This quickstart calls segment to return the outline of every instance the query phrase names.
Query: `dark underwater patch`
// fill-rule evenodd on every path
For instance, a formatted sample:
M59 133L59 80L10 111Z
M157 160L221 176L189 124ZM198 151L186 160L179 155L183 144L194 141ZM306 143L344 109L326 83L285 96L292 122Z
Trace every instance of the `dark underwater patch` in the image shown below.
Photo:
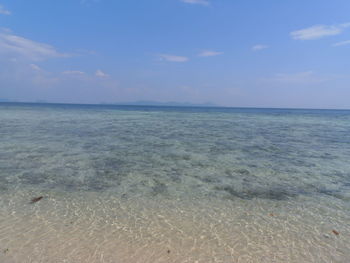
M168 176L172 182L179 183L181 183L182 179L181 178L182 176L179 171L173 170L168 174Z
M247 175L245 176L249 175L250 175L250 174L249 170L245 169L238 169L234 170L234 172L239 174L242 175Z
M220 179L216 177L212 176L205 176L204 178L200 178L199 176L199 179L203 182L212 184L215 183L220 183Z
M23 173L19 178L21 182L21 183L26 184L36 185L40 184L44 184L48 181L49 177L47 174L43 173L34 173L25 172L27 173Z
M285 200L292 197L295 197L297 194L293 192L286 189L280 188L261 188L244 189L239 191L234 188L235 187L229 186L221 186L219 187L215 187L216 190L223 191L229 194L231 197L245 199L245 200L249 200L257 198L263 199L267 199L280 201L281 200Z
M166 185L163 183L157 180L154 180L154 186L152 188L152 195L157 196L155 195L163 194L167 193L168 189Z
M95 177L92 177L87 180L86 187L88 191L102 191L107 189L111 186L108 183L103 180L101 180Z
M126 162L120 158L116 157L106 157L108 158L103 158L95 160L94 159L93 166L96 170L113 171L113 172L120 171L124 169L126 165Z
M322 188L323 189L318 189L317 192L319 194L321 194L333 197L339 199L344 200L345 198L345 196L343 195L341 190L333 190Z
M10 184L8 180L6 178L2 177L0 177L0 191L4 191L8 190Z

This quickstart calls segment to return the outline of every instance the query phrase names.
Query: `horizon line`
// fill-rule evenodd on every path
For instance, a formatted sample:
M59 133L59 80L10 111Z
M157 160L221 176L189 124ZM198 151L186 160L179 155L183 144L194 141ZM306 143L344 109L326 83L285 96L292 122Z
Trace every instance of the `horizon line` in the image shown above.
M247 106L227 106L213 105L213 106L202 104L204 105L193 103L193 105L159 105L153 104L155 105L149 104L131 104L134 102L118 103L80 103L58 102L43 102L37 101L39 102L25 101L0 101L0 104L32 104L65 105L89 106L122 106L145 107L156 107L163 108L161 107L188 108L216 108L239 109L259 109L290 110L319 110L350 111L350 108L308 108L300 107L302 108L284 107L269 107ZM183 103L179 102L173 102L176 103L183 104L187 104L187 101ZM162 103L166 104L168 102L156 102L158 103ZM192 103L188 103L188 104L192 104Z

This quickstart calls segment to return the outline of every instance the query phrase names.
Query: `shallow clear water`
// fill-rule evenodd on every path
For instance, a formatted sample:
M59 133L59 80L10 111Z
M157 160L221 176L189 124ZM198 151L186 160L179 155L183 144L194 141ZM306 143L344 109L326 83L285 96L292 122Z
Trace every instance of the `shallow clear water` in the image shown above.
M0 262L277 262L350 262L350 111L257 109L197 108L16 104L0 103ZM30 204L31 199L40 196L45 197L35 204Z

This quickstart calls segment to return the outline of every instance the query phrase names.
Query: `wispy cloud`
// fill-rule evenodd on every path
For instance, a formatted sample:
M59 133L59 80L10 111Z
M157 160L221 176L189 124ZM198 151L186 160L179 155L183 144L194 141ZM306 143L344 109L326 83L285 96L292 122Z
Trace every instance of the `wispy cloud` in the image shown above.
M11 15L11 12L1 5L0 6L0 14L7 15Z
M41 71L42 70L38 65L34 64L31 64L29 65L32 70L37 71Z
M78 49L73 52L79 55L95 55L99 54L97 52L93 50L83 49Z
M258 51L269 48L269 46L268 45L256 44L258 45L254 45L252 48L253 51Z
M205 50L203 51L197 55L201 57L206 57L217 56L223 54L223 52L213 51L209 50Z
M162 54L158 55L161 61L162 60L163 60L171 62L186 62L190 59L187 58L189 57L181 56L166 54Z
M350 40L346 40L348 41L343 41L335 43L332 45L335 47L341 46L350 45Z
M98 69L95 73L95 76L102 78L106 78L110 76L102 71L103 70Z
M111 76L107 78L102 78L95 75L95 72L89 74L82 71L69 69L63 72L50 71L35 64L29 64L28 61L20 60L13 62L9 60L0 59L0 93L10 99L22 101L35 101L39 99L54 102L64 102L93 103L105 101L113 102L121 96L127 94L124 88L120 88L118 81ZM23 92L19 92L16 87L23 87Z
M311 83L316 83L326 81L327 79L318 75L313 71L308 71L293 73L280 73L269 79L267 80L275 82L292 83L304 84Z
M83 4L90 5L91 4L100 2L100 0L81 0L80 3Z
M58 52L53 46L28 39L12 34L10 31L2 31L0 34L0 54L9 54L14 56L19 57L25 58L31 60L42 60L50 58L59 57L70 57L71 55L63 53Z
M311 27L291 32L290 35L293 39L300 40L310 40L319 39L324 37L338 35L342 33L346 28L350 27L350 23L343 23L345 24L331 25L315 25Z
M78 76L85 75L86 73L82 71L76 70L66 70L68 71L63 71L62 74L67 75L71 75Z
M196 4L208 6L210 3L209 1L205 0L181 0L182 2L190 4Z

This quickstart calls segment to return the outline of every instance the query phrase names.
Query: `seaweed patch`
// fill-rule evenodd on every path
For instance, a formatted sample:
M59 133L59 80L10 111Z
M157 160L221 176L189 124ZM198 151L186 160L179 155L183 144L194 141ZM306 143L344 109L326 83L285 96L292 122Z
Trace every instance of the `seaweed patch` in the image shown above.
M340 234L338 231L334 230L332 230L333 234L337 236Z
M36 197L32 199L31 199L30 203L33 204L43 199L43 196L38 196L40 197Z

